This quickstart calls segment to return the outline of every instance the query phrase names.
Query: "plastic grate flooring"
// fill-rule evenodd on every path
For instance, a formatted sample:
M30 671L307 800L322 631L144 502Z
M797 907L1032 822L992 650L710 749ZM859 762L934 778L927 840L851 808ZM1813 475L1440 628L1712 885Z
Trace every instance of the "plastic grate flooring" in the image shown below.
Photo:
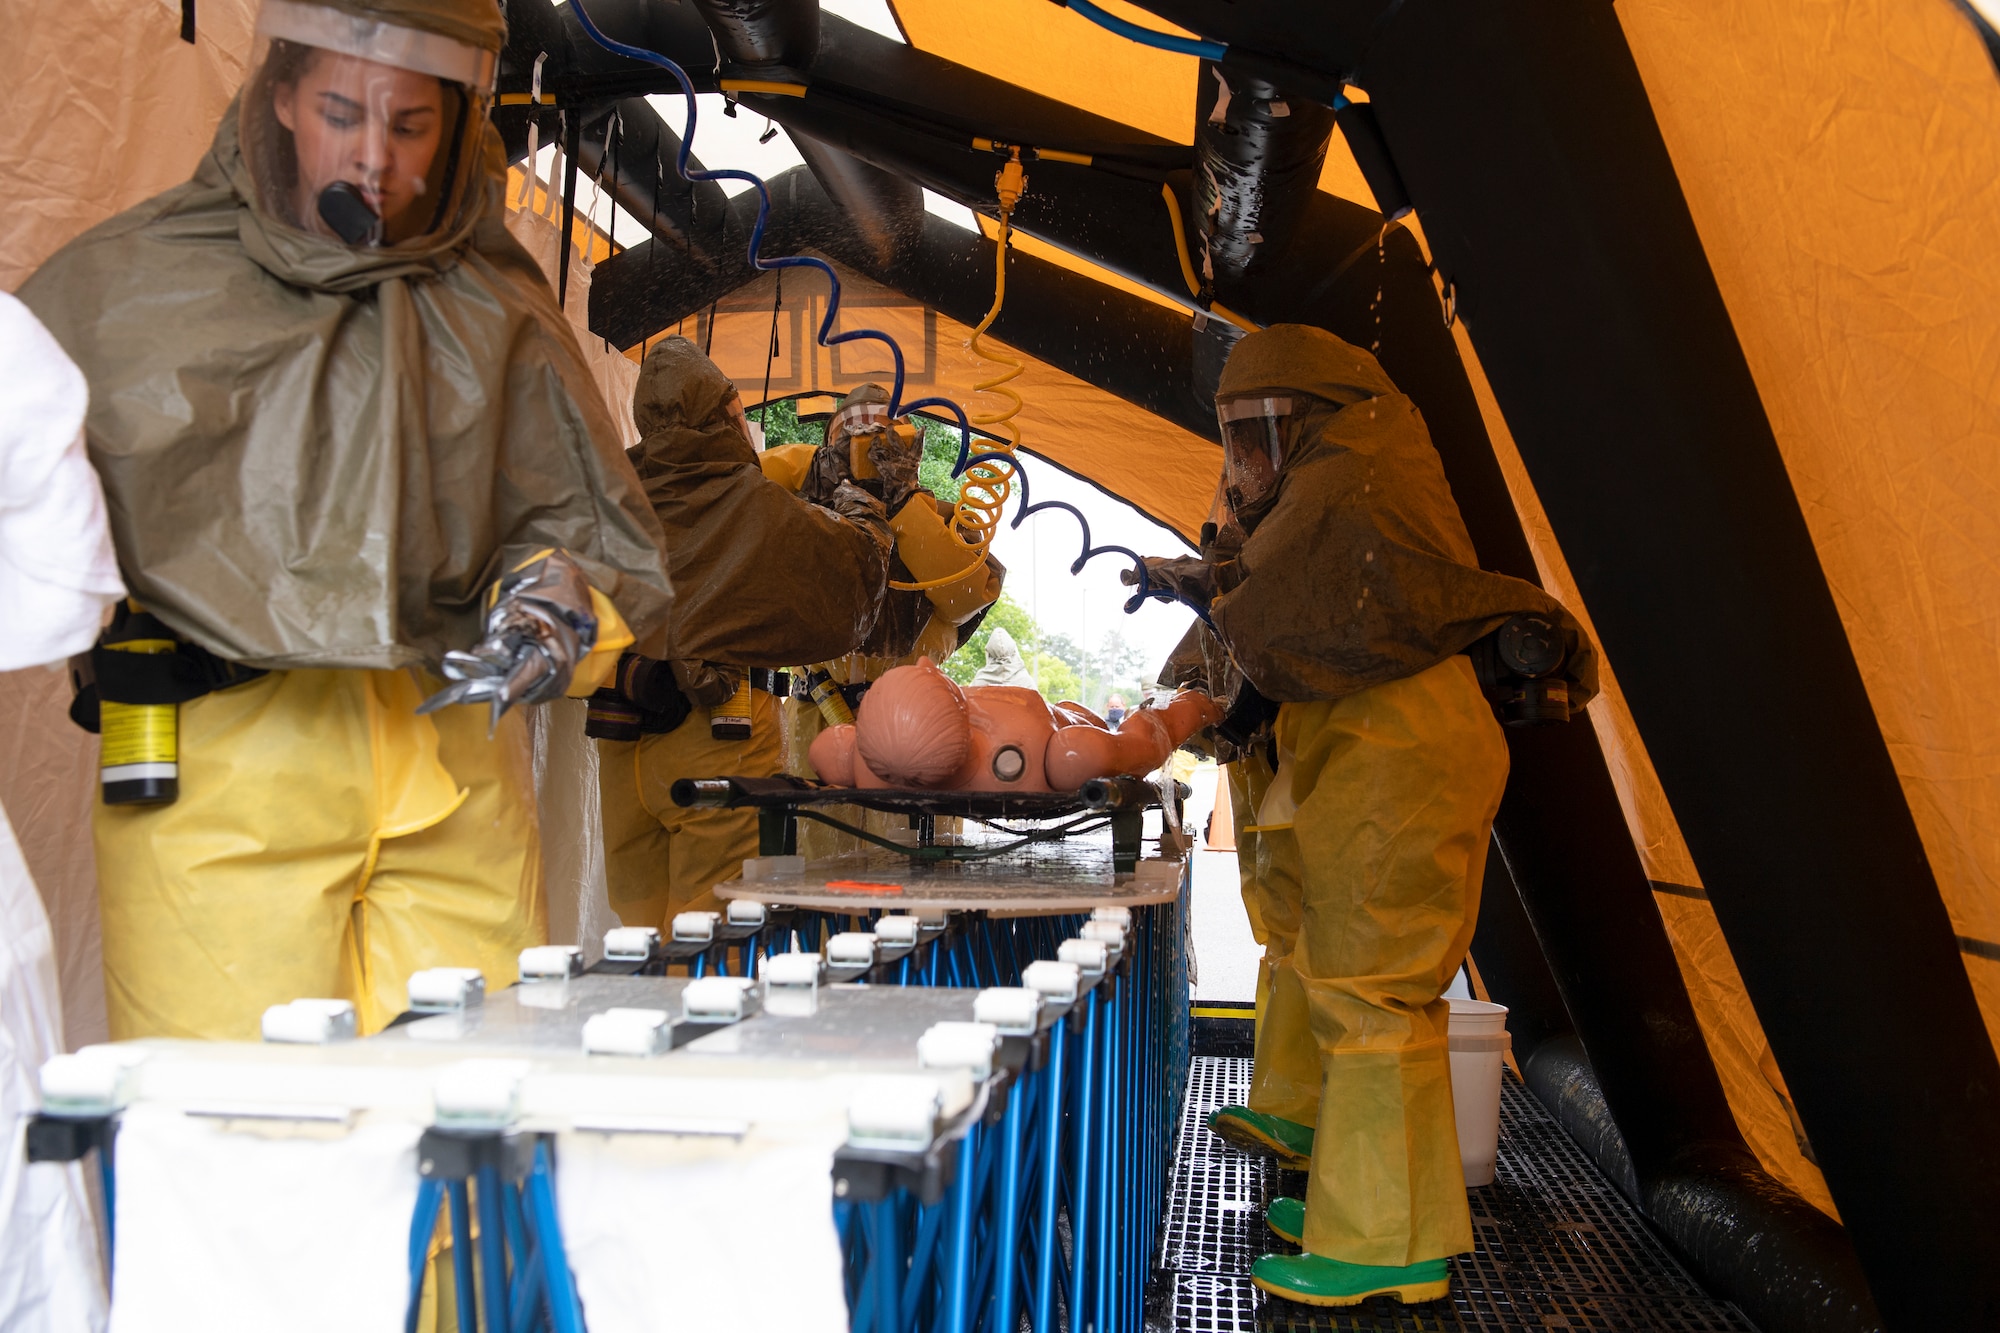
M1384 1298L1350 1309L1318 1309L1268 1297L1249 1282L1250 1264L1264 1252L1295 1252L1263 1226L1263 1209L1271 1197L1303 1194L1305 1176L1280 1170L1270 1160L1237 1151L1209 1134L1202 1121L1211 1109L1246 1098L1251 1067L1248 1059L1196 1057L1191 1074L1161 1250L1162 1288L1170 1281L1171 1328L1177 1333L1515 1333L1520 1330L1587 1330L1608 1333L1756 1333L1734 1306L1707 1296L1611 1185L1516 1079L1506 1079L1496 1181L1470 1193L1476 1251L1455 1260L1452 1300L1410 1307Z

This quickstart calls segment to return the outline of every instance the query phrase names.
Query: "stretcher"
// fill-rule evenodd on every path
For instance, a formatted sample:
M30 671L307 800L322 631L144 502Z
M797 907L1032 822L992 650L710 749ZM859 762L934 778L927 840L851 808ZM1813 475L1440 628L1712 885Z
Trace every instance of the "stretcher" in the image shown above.
M451 1301L461 1328L597 1330L669 1326L714 1294L662 1293L635 1316L599 1251L635 1230L628 1218L609 1239L587 1199L640 1182L620 1153L644 1164L653 1144L783 1142L839 1125L820 1168L837 1256L837 1293L819 1306L852 1330L1013 1330L1024 1307L1036 1328L1135 1328L1164 1184L1166 1141L1186 1069L1184 903L1155 889L1139 909L1105 905L1049 958L1024 963L1017 987L926 986L953 932L900 927L895 913L845 935L905 940L910 985L838 982L840 948L808 953L768 910L750 936L709 941L707 976L648 976L626 970L635 941L615 938L595 971L564 947L524 953L522 983L488 995L476 972L438 968L411 978L412 1012L378 1036L354 1040L351 1005L305 999L267 1013L264 1045L154 1041L99 1047L53 1062L44 1072L44 1108L27 1135L31 1158L72 1159L97 1152L113 1226L114 1290L122 1328L166 1327L179 1313L133 1306L199 1272L208 1290L229 1290L230 1259L145 1208L146 1226L120 1235L132 1199L121 1196L120 1137L150 1145L141 1176L155 1192L161 1127L206 1151L325 1157L323 1146L387 1135L392 1144L349 1173L407 1193L400 1217L370 1213L363 1231L396 1233L403 1265L399 1299L407 1328L423 1308L441 1217L450 1236ZM339 1327L342 1295L363 1293L365 1262L328 1254L354 1281L321 1293L316 1317ZM759 976L724 975L728 956L748 942ZM316 1216L315 1200L298 1198L273 1231ZM743 1291L743 1318L755 1322L757 1292ZM206 1186L227 1193L226 1166Z

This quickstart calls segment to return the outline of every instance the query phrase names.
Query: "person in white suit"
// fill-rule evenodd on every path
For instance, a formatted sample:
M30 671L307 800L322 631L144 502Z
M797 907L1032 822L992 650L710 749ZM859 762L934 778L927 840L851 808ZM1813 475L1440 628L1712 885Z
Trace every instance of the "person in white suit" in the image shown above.
M82 430L88 395L84 377L30 311L11 295L0 294L0 626L0 671L56 663L91 648L106 608L125 594L109 537L102 489L85 453ZM106 1300L90 1203L78 1164L27 1164L24 1143L27 1121L38 1105L37 1073L42 1063L63 1050L61 1009L51 930L45 909L4 812L0 810L0 1154L0 1333L95 1333L106 1325Z

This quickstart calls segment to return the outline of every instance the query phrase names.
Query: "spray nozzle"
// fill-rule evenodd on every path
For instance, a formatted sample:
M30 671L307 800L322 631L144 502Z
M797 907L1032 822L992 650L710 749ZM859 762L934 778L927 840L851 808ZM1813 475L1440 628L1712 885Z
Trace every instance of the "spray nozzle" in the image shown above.
M1019 147L1012 147L1009 159L995 176L995 187L1002 213L1011 213L1026 190L1027 180L1021 161Z

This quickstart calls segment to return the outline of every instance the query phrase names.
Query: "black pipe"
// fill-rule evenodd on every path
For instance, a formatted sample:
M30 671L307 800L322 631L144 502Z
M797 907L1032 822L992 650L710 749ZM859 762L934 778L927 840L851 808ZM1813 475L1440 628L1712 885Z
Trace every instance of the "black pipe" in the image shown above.
M1876 1298L1893 1328L2000 1327L2000 1070L1922 845L1773 434L1615 13L1607 7L1541 3L1469 8L1406 0L1388 15L1359 72L1402 172L1604 641Z
M1288 94L1277 86L1232 64L1199 61L1194 124L1193 222L1199 254L1205 255L1205 278L1212 281L1215 298L1231 309L1249 298L1293 240L1319 181L1333 127L1333 113L1323 105Z
M1389 218L1401 218L1413 210L1407 189L1390 155L1372 105L1364 103L1349 103L1341 108L1336 119L1356 164L1375 199L1378 208Z
M821 17L817 0L694 0L694 5L714 35L728 73L742 77L785 82L801 81L813 62L819 46Z
M994 337L1209 440L1217 438L1213 406L1188 392L1190 340L1187 316L1039 258L1015 251L1009 258L1009 301L993 328ZM775 254L818 249L872 278L967 325L976 324L991 304L993 285L993 241L927 214L917 222L917 238L888 263L828 197L809 171L795 168L770 181L775 206L766 250ZM756 278L748 268L716 278L658 242L650 242L599 263L592 278L591 329L616 346L632 346ZM754 201L747 192L733 199L733 229L746 226Z
M731 73L765 80L803 82L818 56L822 19L818 0L695 0ZM877 168L801 131L790 135L804 162L839 209L850 221L877 264L886 264L920 235L924 213L921 186Z
M1881 1327L1880 1318L1867 1299L1867 1283L1839 1225L1772 1180L1743 1148L1720 1149L1657 1174L1642 1189L1623 1138L1584 1050L1574 1036L1557 1036L1520 1056L1524 1082L1605 1175L1669 1238L1716 1293L1732 1299L1770 1333L1841 1333Z

